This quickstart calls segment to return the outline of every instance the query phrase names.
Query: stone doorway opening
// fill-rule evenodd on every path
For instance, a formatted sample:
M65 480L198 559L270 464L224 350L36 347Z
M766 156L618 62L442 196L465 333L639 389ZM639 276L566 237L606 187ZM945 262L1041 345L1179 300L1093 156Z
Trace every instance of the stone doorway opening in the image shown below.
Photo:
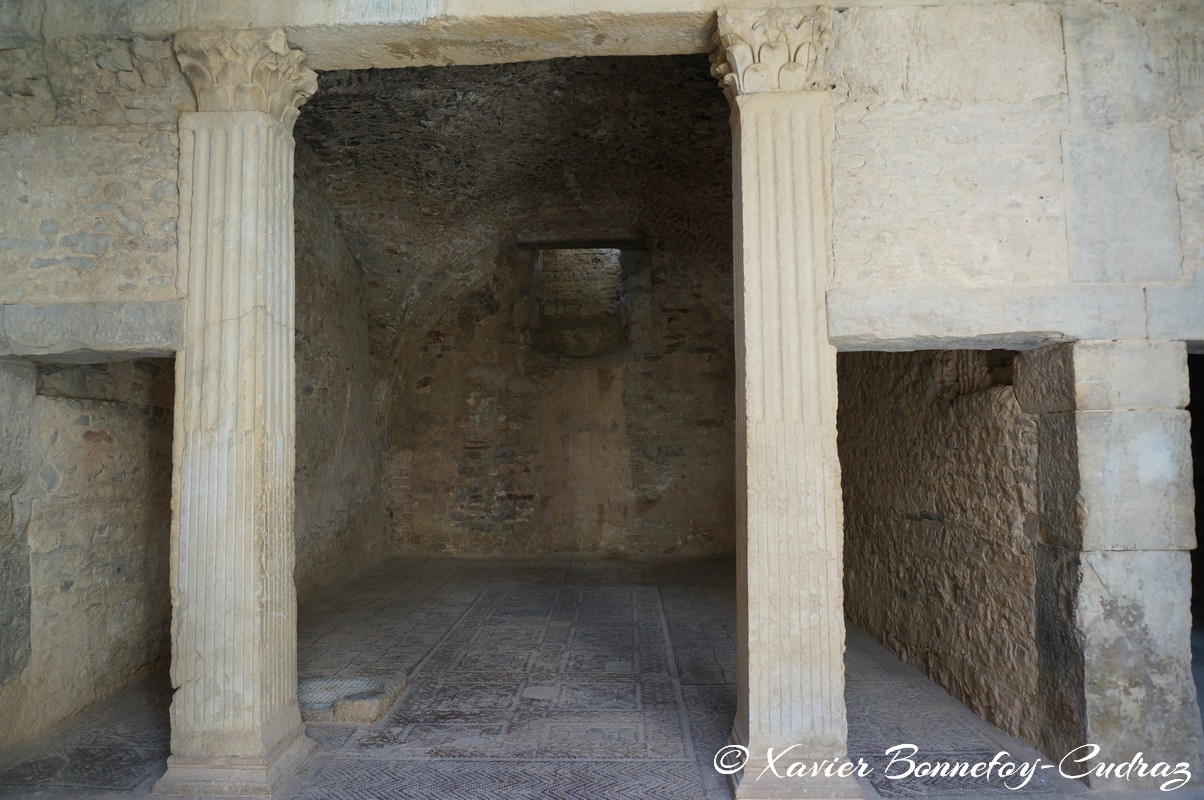
M5 446L0 471L5 507L0 528L0 717L6 721L0 736L0 793L31 782L51 788L84 784L117 792L149 787L170 747L168 722L171 604L169 576L174 377L174 362L167 358L108 360L98 353L70 353L37 361L12 360L0 363L0 390Z
M848 618L983 718L1035 747L1051 764L1091 742L1105 751L1137 751L1137 736L1164 736L1161 746L1194 760L1198 711L1188 679L1187 612L1189 516L1183 346L1095 342L1061 344L1024 352L963 350L841 354L840 446L845 507L845 587ZM1165 700L1139 723L1116 717L1116 697L1146 696L1156 684ZM1108 784L1105 776L1081 771L1092 789ZM955 736L942 745L954 753L967 745ZM850 746L855 742L856 720L850 720Z
M1038 585L1042 546L1039 514L1038 419L1022 410L1014 386L1014 351L851 352L839 355L840 390L839 433L845 515L845 588L848 619L988 721L1038 746L1042 743L1041 655L1035 641L1042 613Z
M481 66L322 73L317 95L303 107L296 126L297 587L302 608L325 587L393 554L492 557L699 557L730 554L734 547L733 354L730 135L723 95L715 90L705 57L571 59ZM316 633L300 629L300 691L307 720L350 722L360 710L375 719L406 684L406 668L383 675L378 658L308 659Z

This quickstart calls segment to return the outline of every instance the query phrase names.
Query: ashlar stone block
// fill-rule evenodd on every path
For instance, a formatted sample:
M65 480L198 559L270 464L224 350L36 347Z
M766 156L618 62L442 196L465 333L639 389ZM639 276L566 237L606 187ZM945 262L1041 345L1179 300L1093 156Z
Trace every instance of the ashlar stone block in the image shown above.
M1179 210L1168 132L1155 127L1123 127L1098 130L1081 130L1065 133L1063 143L1070 195L1067 221L1070 244L1070 279L1075 282L1098 283L1119 283L1179 280L1183 274Z
M1100 761L1122 762L1141 752L1146 762L1185 763L1194 775L1201 764L1201 721L1191 670L1189 597L1191 590L1191 565L1187 552L1094 552L1082 554L1082 571L1076 604L1077 625L1083 644L1088 741L1101 745ZM1140 779L1134 776L1126 780L1089 780L1090 785L1132 792L1142 789L1157 789L1165 779Z
M1016 362L1016 395L1025 411L1038 414L1072 412L1141 409L1183 409L1189 400L1186 367L1186 351L1182 342L1134 340L1123 342L1081 342L1050 347L1026 353Z

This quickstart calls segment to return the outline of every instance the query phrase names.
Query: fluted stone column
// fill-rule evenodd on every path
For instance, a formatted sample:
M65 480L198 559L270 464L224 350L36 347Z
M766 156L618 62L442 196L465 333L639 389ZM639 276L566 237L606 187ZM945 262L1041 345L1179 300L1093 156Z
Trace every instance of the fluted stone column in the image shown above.
M846 754L847 729L844 696L843 536L840 474L836 438L837 382L835 349L829 345L825 293L831 272L831 184L829 158L833 130L832 107L828 93L812 89L813 76L831 25L829 9L719 12L719 48L712 61L731 103L734 144L734 208L738 443L738 637L741 667L733 742L748 747L749 759L737 788L737 797L862 797L853 778L812 779L781 777L766 769L769 751L796 746L778 764L780 772L793 762L817 762Z
M180 280L186 296L184 346L177 359L172 555L173 649L172 754L157 794L267 795L293 775L315 749L304 733L296 697L296 603L293 579L294 379L293 126L300 104L317 89L315 73L300 66L303 54L288 48L283 31L183 32L174 40L178 58L198 98L199 112L180 115Z

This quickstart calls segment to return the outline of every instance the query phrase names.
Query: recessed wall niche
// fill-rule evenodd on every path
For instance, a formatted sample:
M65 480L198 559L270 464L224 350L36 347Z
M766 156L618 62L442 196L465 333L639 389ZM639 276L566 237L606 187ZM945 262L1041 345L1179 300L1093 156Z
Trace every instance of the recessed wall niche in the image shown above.
M651 282L644 251L630 246L545 246L530 248L533 260L524 292L515 304L514 320L524 342L546 354L585 360L630 347L636 354L648 353Z

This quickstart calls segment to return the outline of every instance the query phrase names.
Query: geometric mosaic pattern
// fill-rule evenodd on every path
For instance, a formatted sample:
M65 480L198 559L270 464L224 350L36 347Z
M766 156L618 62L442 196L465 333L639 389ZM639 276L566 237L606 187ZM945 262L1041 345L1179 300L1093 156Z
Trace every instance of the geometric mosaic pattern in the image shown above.
M458 796L535 797L705 797L694 753L688 719L671 654L668 631L656 585L609 586L489 585L410 676L408 689L382 723L359 730L310 779L310 787L298 797L355 798L381 796L449 797ZM405 774L404 789L386 789L397 774Z
M408 689L374 725L312 724L307 728L320 753L282 795L293 800L429 800L475 798L536 798L729 800L727 781L710 767L713 754L725 744L735 710L735 568L730 560L660 562L455 560L404 557L311 599L299 611L299 673L314 690L409 674ZM917 759L977 762L1003 749L1026 761L1037 753L985 722L859 630L849 629L845 658L850 753L876 767L864 786L867 798L1063 797L1083 790L1042 772L1018 793L971 778L886 778L884 748L908 741L921 748ZM164 769L169 745L167 679L163 675L127 689L38 740L0 753L0 797L24 800L110 800L145 796Z

